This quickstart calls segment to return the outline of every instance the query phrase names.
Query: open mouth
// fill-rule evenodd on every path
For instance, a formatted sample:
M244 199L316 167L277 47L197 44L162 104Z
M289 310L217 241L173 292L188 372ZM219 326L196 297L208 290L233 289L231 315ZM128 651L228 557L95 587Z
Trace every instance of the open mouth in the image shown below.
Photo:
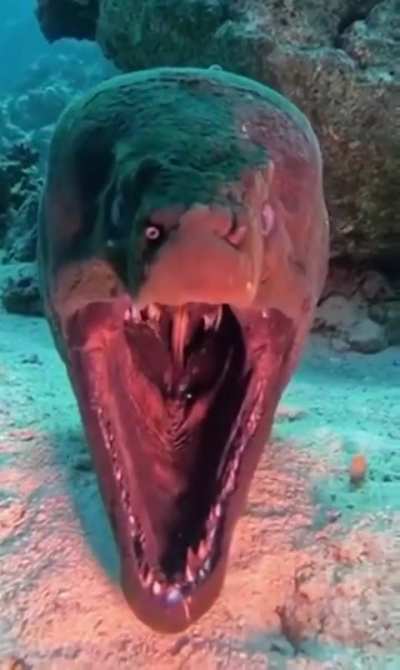
M282 369L292 342L290 323L278 312L239 311L227 305L190 304L180 307L151 305L139 311L131 302L116 300L91 303L74 314L67 326L67 340L74 384L106 505L121 552L124 587L133 608L141 619L158 629L179 631L206 611L220 590L232 532L269 429L280 392Z
M131 397L143 426L143 434L156 430L156 448L152 450L152 458L158 461L159 477L149 469L147 483L149 490L142 493L149 516L149 521L158 537L157 556L152 556L151 547L146 547L146 532L141 532L140 517L136 521L134 551L141 581L157 595L164 591L167 598L173 596L172 585L186 595L211 571L218 554L219 538L226 499L231 491L240 456L239 449L231 449L232 427L246 392L249 375L245 368L245 352L240 330L229 308L193 305L183 308L159 308L154 306L140 313L128 309L125 322L125 333L134 368L158 391L162 412L146 418L147 398L138 396L133 392ZM155 570L146 560L146 556L158 564ZM163 478L168 488L163 492Z

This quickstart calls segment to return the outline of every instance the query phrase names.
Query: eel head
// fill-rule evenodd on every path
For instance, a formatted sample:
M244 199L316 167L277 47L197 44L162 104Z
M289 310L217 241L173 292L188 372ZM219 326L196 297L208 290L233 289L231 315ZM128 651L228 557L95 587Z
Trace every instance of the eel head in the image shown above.
M95 258L77 259L65 264L57 273L51 310L89 441L102 493L121 555L122 585L128 601L139 618L156 630L170 632L182 631L207 611L218 596L223 583L233 530L245 502L249 486L271 427L274 412L286 379L287 363L295 337L295 324L276 308L262 310L254 303L262 268L263 246L257 189L268 188L268 178L253 181L250 190L253 195L239 213L219 204L195 204L189 207L163 207L150 212L123 245L123 259L117 258L116 245Z

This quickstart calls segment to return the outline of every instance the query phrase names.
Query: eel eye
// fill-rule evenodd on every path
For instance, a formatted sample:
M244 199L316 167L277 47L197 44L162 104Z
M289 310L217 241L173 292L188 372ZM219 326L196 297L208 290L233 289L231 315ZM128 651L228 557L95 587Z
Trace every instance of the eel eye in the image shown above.
M148 226L147 226L145 230L145 235L146 237L150 242L159 241L161 240L164 232L163 227L152 224Z

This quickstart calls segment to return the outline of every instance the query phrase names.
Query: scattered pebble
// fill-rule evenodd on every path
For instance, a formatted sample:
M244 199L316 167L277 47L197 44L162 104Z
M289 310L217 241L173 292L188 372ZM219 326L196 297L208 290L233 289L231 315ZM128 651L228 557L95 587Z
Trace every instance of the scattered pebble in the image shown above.
M387 348L388 344L384 327L368 318L364 318L351 329L347 335L347 340L353 350L365 354L371 354L380 352Z
M276 420L281 421L285 420L291 422L302 419L306 416L306 412L300 408L290 407L282 405L278 407L275 417Z
M25 364L42 365L42 362L37 354L33 354L22 357L21 361L24 365Z
M359 484L363 482L365 478L368 469L367 460L363 454L359 453L353 456L350 464L349 473L350 479L353 484Z

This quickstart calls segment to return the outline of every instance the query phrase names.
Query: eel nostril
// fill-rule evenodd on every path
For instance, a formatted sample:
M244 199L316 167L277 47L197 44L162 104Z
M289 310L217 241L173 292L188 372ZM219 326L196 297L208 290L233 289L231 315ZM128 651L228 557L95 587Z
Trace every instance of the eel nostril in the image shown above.
M246 224L240 220L236 212L232 212L230 215L230 225L228 230L221 236L226 240L232 245L236 247L240 246L246 236L247 228Z
M238 247L243 241L246 235L246 226L244 225L239 226L235 225L230 233L225 237L233 246Z

